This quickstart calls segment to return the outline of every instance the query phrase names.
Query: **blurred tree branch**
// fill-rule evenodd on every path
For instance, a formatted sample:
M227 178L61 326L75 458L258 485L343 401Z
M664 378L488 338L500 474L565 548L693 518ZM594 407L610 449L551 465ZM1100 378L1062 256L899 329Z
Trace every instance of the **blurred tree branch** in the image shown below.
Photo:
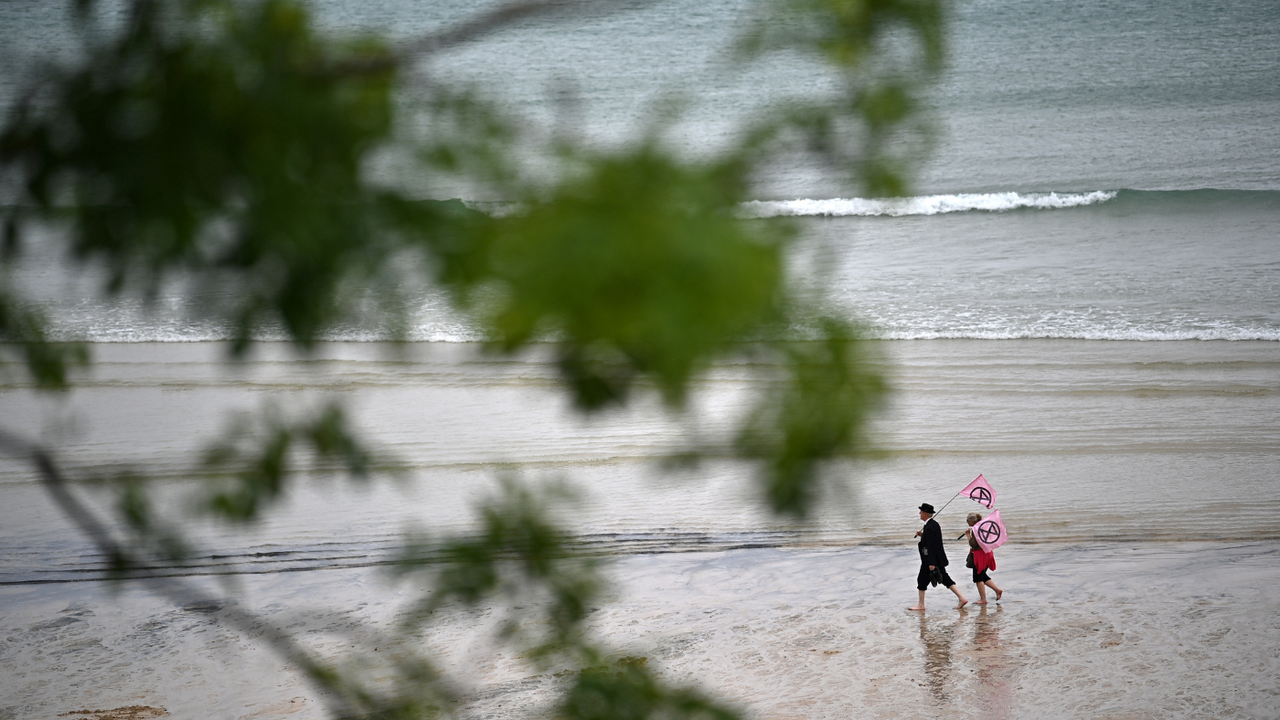
M148 519L138 517L136 505L129 525L142 536L143 542L130 545L117 540L111 527L75 495L66 477L58 467L48 449L0 429L0 452L13 456L28 457L39 472L44 486L55 503L108 560L110 578L117 583L132 580L146 580L148 590L161 595L179 607L196 605L207 601L208 596L184 578L150 571L154 560L171 561L174 548L169 542L170 538L154 533ZM402 700L379 701L375 695L305 650L291 634L255 614L234 606L219 607L220 619L247 636L260 637L282 658L298 667L326 699L333 717L373 717L386 708L380 706L404 704ZM156 549L150 541L157 541L165 550L162 557L148 557L148 551ZM138 499L125 491L124 504ZM127 508L122 514L130 516Z
M742 426L718 448L755 464L766 505L780 515L803 519L820 500L825 463L867 453L866 425L887 391L852 322L828 316L786 276L786 254L798 231L785 220L746 220L737 213L759 168L797 149L831 163L872 194L903 193L910 159L894 142L920 115L916 89L942 68L943 0L783 0L759 3L760 18L738 44L735 61L744 66L796 51L818 59L839 80L835 97L770 105L762 116L739 118L737 142L707 159L674 152L654 128L627 147L604 151L565 139L543 144L480 88L459 87L436 75L413 87L405 78L408 63L537 19L564 22L588 10L621 11L635 3L530 1L502 4L395 48L378 38L332 39L314 31L305 5L287 0L129 0L129 20L116 32L85 32L79 59L45 70L13 107L0 133L0 187L7 191L0 283L23 254L34 225L59 222L72 273L98 262L108 269L103 295L153 298L173 277L226 290L205 311L230 324L232 357L242 357L266 328L278 328L304 354L351 317L362 298L377 297L377 318L396 340L404 337L410 285L441 287L485 336L488 350L512 355L551 337L565 391L584 414L629 402L638 387L654 388L671 412L683 411L700 375L724 359L753 355L762 390ZM575 668L557 710L562 718L730 718L734 714L693 689L666 686L655 669L614 657L582 628L602 581L594 564L577 555L569 535L550 521L544 499L512 484L481 509L478 533L406 550L400 572L431 576L432 586L402 621L399 641L409 646L437 612L529 597L542 633L521 633L531 617L514 613L501 631L533 663L560 661ZM384 470L334 405L300 420L269 413L211 445L196 476L203 477L201 511L233 524L248 525L295 483L300 456L358 480ZM152 507L145 474L116 478L119 520L105 523L76 498L49 451L0 430L0 451L30 460L57 505L108 558L116 578L146 578L178 602L190 589L146 569L193 552L174 521ZM448 714L456 697L442 673L415 651L393 661L395 681L380 684L360 667L320 663L283 631L237 609L224 614L240 630L253 629L331 695L334 717L408 718ZM6 285L0 287L0 354L17 356L38 389L67 389L89 358L89 345L54 342L38 306ZM520 210L492 216L455 201L416 198L404 188L370 180L370 159L390 148L404 150L422 176L455 178L496 189ZM554 170L537 177L517 169L523 157L537 156ZM422 128L408 132L399 102L423 114ZM78 0L80 17L92 15L93 0ZM888 49L905 38L906 53Z

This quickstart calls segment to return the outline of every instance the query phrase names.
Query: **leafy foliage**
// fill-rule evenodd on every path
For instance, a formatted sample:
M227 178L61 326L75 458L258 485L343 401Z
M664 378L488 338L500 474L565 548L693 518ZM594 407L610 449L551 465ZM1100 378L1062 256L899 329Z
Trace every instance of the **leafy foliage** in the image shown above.
M199 504L210 513L240 523L256 520L264 506L279 499L284 491L292 468L291 457L301 444L320 463L335 465L357 479L363 479L370 473L373 460L372 453L349 432L342 407L331 404L315 417L292 423L271 413L262 424L243 423L233 429L229 436L207 450L204 462L205 469L212 472L214 480L209 483L209 495Z
M939 0L777 0L738 45L743 58L754 59L784 50L820 56L837 76L842 91L827 104L784 108L768 128L776 134L792 131L802 138L805 146L861 182L871 196L905 195L907 177L914 161L922 156L931 132L916 96L920 78L939 73L944 63L945 4ZM907 137L899 132L904 126L914 131Z
M766 501L775 511L802 517L813 504L818 487L818 472L821 461L857 456L869 449L861 430L878 407L887 388L866 358L861 357L862 347L850 330L828 319L825 340L809 343L793 343L782 346L785 377L772 394L763 397L737 437L737 447L743 456L763 460L762 479Z
M435 544L426 543L410 550L398 563L396 571L401 577L426 573L434 575L434 592L405 615L405 628L417 628L454 603L471 609L500 600L513 608L498 630L501 636L518 641L532 659L559 654L590 655L581 626L604 585L596 561L579 556L569 544L570 536L550 520L548 502L566 499L563 492L553 491L544 497L534 493L507 478L501 495L486 502L480 509L480 530L476 534ZM539 632L530 634L526 627L539 627ZM539 615L536 622L527 617L530 612Z
M730 345L781 320L785 298L781 252L790 233L785 226L771 223L747 224L729 214L743 198L742 176L725 167L690 168L646 145L630 155L603 158L582 177L571 178L520 215L496 221L480 239L470 262L481 264L481 271L459 285L461 301L477 306L479 318L501 348L509 351L548 334L556 339L562 370L580 407L588 410L625 400L630 383L637 374L649 375L672 406L681 405L690 378Z
M568 393L584 413L626 403L638 389L654 388L674 413L685 407L694 379L719 360L749 356L766 389L727 446L758 466L766 503L775 511L801 519L821 499L823 463L866 452L865 425L887 390L849 322L824 316L788 279L784 260L796 230L786 222L742 219L737 213L760 166L797 151L818 155L876 194L902 193L912 153L901 132L919 117L916 86L942 66L942 0L783 0L760 4L760 20L738 45L743 65L798 51L819 58L839 80L835 95L773 107L760 117L740 118L740 142L710 158L690 159L668 149L657 131L610 152L541 139L501 112L480 89L451 86L447 77L413 81L405 69L422 54L438 53L540 12L565 21L562 3L516 2L396 51L376 38L336 40L316 34L305 6L292 0L128 0L128 20L118 32L84 31L82 53L66 67L50 67L15 106L0 133L0 187L9 193L0 263L6 268L23 254L33 225L58 219L75 269L98 263L109 269L103 294L153 297L172 279L220 289L208 311L233 327L233 354L243 354L265 328L279 328L304 353L372 296L383 327L402 334L406 321L406 290L415 284L440 286L489 338L489 351L511 354L550 340ZM432 585L401 624L402 641L410 640L439 613L506 601L514 611L499 633L536 663L562 662L574 666L557 711L562 718L731 718L734 713L691 689L667 687L646 664L611 659L584 627L603 584L595 563L576 555L569 535L552 522L543 499L509 482L503 495L482 508L477 533L420 546L401 559L400 574L431 577ZM300 421L269 412L212 446L192 475L206 478L201 510L233 524L247 524L286 493L306 457L320 470L363 478L381 468L335 405ZM391 676L318 661L280 631L267 638L329 694L334 717L422 718L450 712L454 698L431 661L408 651L394 661ZM142 473L118 479L122 544L76 500L46 453L34 453L52 494L127 578L190 551L171 519L156 511ZM53 343L34 303L0 285L0 353L18 356L39 388L65 388L88 358L86 345ZM444 176L491 189L520 207L507 215L490 215L370 180L369 165L393 148L424 176ZM530 176L515 159L533 156L551 171ZM29 452L0 428L0 450ZM800 342L786 334L804 321L812 331ZM93 16L94 1L78 0L80 18ZM419 131L404 128L409 107Z
M586 668L578 673L556 714L565 720L733 720L738 717L736 712L711 700L693 688L668 688L654 676L644 659L623 658L613 663Z
M349 59L386 56L375 42L337 48L315 37L302 6L278 0L250 4L223 2L136 2L124 34L88 49L85 63L67 70L57 69L21 104L0 138L0 163L20 173L25 200L41 215L71 206L70 249L77 258L102 260L110 270L107 291L115 294L130 288L153 294L172 273L185 270L204 282L236 286L228 307L211 310L233 321L240 350L263 322L281 321L293 339L305 346L343 314L344 281L370 282L396 246L383 238L385 194L367 184L361 170L367 154L392 132L391 71L348 75L334 66ZM30 212L21 206L12 211L19 222ZM13 243L21 249L20 223Z
M0 342L8 343L21 354L27 373L39 388L47 390L62 390L68 387L69 371L88 364L88 349L81 343L56 343L48 341L43 319L40 314L24 307L10 295L0 292Z

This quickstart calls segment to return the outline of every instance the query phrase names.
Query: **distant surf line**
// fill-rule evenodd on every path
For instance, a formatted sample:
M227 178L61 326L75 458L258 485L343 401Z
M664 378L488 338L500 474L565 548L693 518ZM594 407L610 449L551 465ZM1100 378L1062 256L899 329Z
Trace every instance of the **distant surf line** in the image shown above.
M789 216L887 216L891 217L922 216L971 211L1000 212L1018 209L1059 209L1098 204L1114 199L1120 192L1099 190L1082 193L1024 193L1014 192L946 194L896 198L860 198L798 199L782 201L749 201L739 205L741 217L758 218Z

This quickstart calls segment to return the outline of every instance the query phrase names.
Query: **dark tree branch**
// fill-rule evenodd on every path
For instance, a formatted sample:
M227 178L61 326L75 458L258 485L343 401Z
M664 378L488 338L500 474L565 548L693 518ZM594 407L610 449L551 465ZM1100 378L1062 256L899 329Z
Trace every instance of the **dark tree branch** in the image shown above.
M592 4L592 0L525 0L505 4L437 34L426 36L402 45L398 54L402 58L415 55L427 54L475 40L502 30L518 21L542 15L551 15Z
M148 579L150 590L179 606L190 605L208 598L189 583L173 577L143 575L130 578L128 569L138 563L116 539L106 525L70 491L64 475L58 468L50 452L41 446L0 429L0 453L29 459L38 471L44 486L58 507L115 567L124 569L125 579ZM221 619L246 636L260 635L282 659L298 666L326 700L334 717L349 717L356 709L349 698L353 695L358 697L363 693L344 686L335 674L295 642L292 637L276 626L252 613L228 605L221 610Z
M329 68L330 72L337 74L360 74L385 72L406 64L414 58L434 53L477 40L508 28L521 20L552 16L592 6L615 8L624 4L621 0L519 0L504 4L443 31L404 42L391 54L374 58L345 61ZM652 0L641 0L646 3Z
M14 456L29 458L40 474L46 489L59 508L115 566L122 567L128 560L127 552L115 539L104 524L69 491L63 476L54 462L50 453L39 445L29 442L0 429L0 452Z

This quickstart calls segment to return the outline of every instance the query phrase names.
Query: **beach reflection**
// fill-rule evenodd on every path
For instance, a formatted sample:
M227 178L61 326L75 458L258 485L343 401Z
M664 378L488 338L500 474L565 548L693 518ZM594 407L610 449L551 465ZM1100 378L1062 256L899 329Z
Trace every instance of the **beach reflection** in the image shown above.
M938 702L945 703L949 700L955 686L953 675L952 645L955 631L961 621L930 623L922 612L919 621L920 637L925 650L924 665L926 684L930 693Z
M1016 667L1010 654L1001 641L1001 615L1003 611L1000 606L982 606L975 611L961 610L958 618L943 620L922 615L919 619L919 636L924 652L924 686L934 701L941 705L963 706L978 709L984 718L1000 719L1013 717ZM971 639L967 630L972 627Z
M982 606L979 612L973 619L974 630L973 637L977 678L979 683L978 702L986 717L998 719L1011 717L1014 699L1013 668L1010 656L1001 644L1000 636L1002 607L997 605L992 608L988 606Z

